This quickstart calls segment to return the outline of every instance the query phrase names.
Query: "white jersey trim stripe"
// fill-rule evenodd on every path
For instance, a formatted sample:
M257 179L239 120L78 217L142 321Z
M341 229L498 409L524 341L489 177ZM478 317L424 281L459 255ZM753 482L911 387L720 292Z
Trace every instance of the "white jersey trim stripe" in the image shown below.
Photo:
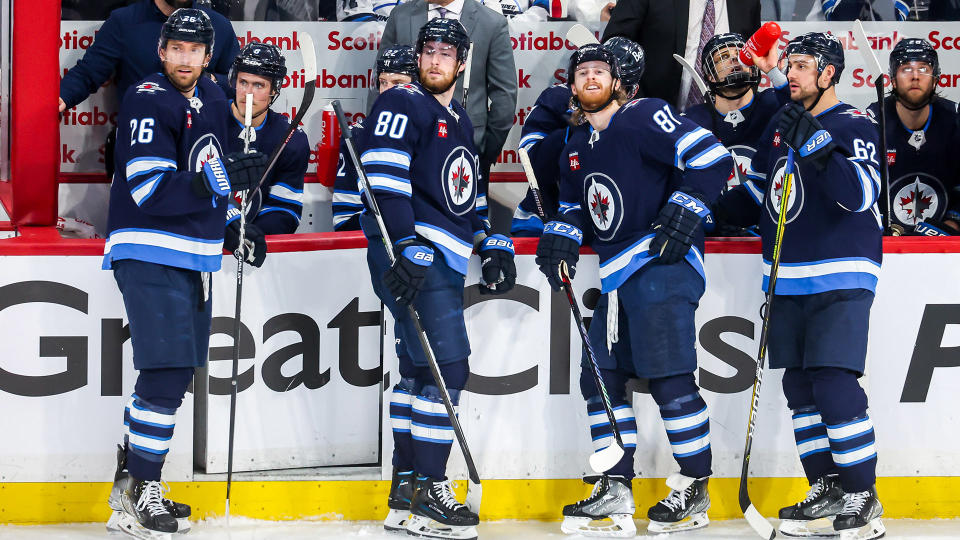
M830 261L803 263L780 263L778 278L799 279L842 273L865 273L879 277L880 267L877 263L868 259L839 259ZM763 264L764 275L769 276L771 263L764 259Z
M157 231L152 231L129 229L119 229L112 232L106 242L104 253L109 253L112 247L121 244L129 244L154 246L191 254L205 256L218 256L222 254L222 240L212 241L204 241L175 236Z

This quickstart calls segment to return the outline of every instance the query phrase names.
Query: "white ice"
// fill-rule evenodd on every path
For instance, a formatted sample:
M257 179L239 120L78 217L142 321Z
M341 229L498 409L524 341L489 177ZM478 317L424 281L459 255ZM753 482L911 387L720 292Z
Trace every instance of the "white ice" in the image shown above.
M195 523L192 532L175 540L307 540L362 537L371 540L398 540L402 535L386 533L379 522L310 522L306 521L272 522L233 517L229 524L222 518ZM30 540L37 539L64 539L68 540L99 539L107 537L103 524L60 524L36 526L0 525L0 539ZM478 529L480 540L574 539L584 537L563 535L560 531L558 522L519 521L482 522ZM885 520L887 538L897 540L960 539L960 520ZM664 540L703 540L758 539L744 520L713 521L706 529L666 535L649 535ZM638 521L638 536L645 536L645 521Z

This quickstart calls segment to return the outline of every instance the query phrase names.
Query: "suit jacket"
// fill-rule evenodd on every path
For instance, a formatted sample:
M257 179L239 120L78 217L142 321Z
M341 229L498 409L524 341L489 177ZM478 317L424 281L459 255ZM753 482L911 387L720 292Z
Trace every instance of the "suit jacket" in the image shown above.
M473 51L467 107L467 112L474 127L474 141L482 160L488 162L495 162L512 126L516 110L518 83L511 42L506 18L473 0L466 0L459 19L470 37ZM415 46L419 30L427 21L427 4L425 0L413 0L399 5L392 10L383 33L380 50L396 44ZM462 103L462 77L456 87L454 99ZM368 100L368 111L376 97L376 89L372 87Z
M646 68L640 84L640 92L643 96L661 98L675 106L678 102L683 67L671 56L675 54L683 56L686 48L689 0L619 0L604 31L603 40L615 36L623 36L640 43L646 54ZM760 27L760 0L726 0L726 9L730 31L740 33L747 39Z

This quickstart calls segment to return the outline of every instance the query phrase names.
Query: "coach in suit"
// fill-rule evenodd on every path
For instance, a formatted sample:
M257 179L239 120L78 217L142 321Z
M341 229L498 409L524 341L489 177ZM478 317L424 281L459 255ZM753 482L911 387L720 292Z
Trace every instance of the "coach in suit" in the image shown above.
M760 27L760 0L620 0L612 11L611 18L605 29L603 39L615 36L623 36L638 42L646 51L646 68L640 83L640 93L647 97L658 97L681 109L685 108L690 92L690 79L671 55L677 54L686 58L693 65L698 65L700 52L706 39L701 40L701 32L704 28L705 14L713 14L714 23L707 23L707 39L716 33L737 32L748 38Z
M458 18L472 41L472 60L467 111L474 128L474 141L480 155L484 186L488 180L490 166L495 163L512 125L516 110L518 83L512 47L506 18L474 0L412 0L399 5L392 10L383 33L380 48L381 52L394 44L415 46L420 28L435 17ZM463 103L462 78L457 84L454 98ZM368 111L377 95L373 88L368 97Z

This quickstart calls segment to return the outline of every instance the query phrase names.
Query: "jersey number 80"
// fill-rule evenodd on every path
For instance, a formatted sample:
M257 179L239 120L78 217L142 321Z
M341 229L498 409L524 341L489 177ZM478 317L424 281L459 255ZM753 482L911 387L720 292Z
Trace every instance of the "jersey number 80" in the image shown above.
M388 134L390 138L399 139L403 136L409 118L403 114L394 114L389 111L382 111L378 117L374 131L374 135L381 136Z

